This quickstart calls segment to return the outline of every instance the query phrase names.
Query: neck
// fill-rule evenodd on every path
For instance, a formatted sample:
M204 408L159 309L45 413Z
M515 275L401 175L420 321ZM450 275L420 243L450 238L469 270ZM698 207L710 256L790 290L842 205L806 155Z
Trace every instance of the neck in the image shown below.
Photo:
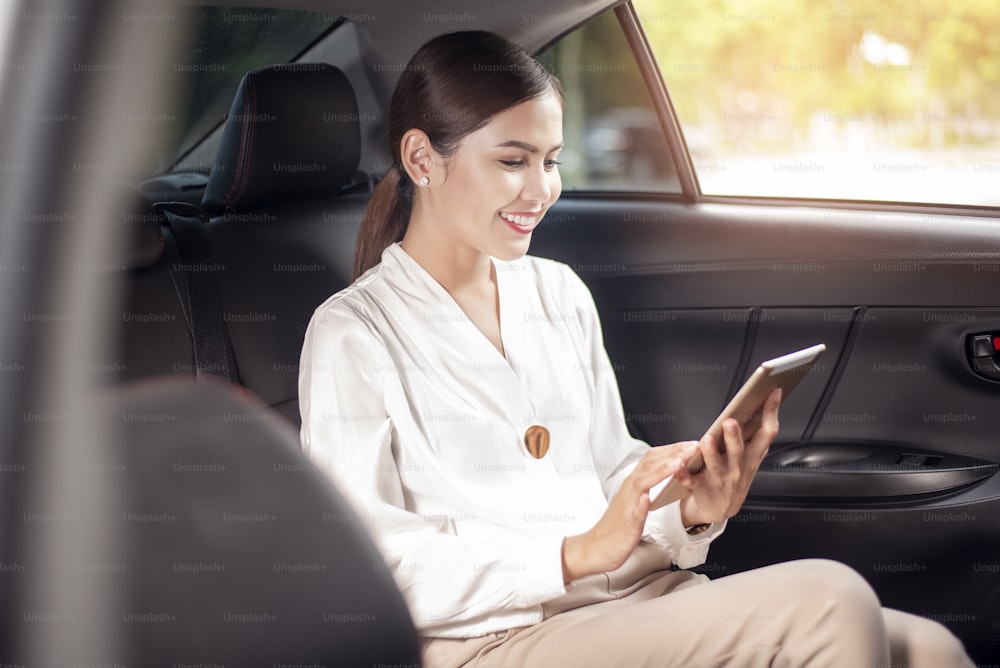
M488 255L456 239L429 220L428 216L415 212L411 218L401 243L403 250L419 264L439 283L452 294L473 290L493 281L492 270L492 263Z

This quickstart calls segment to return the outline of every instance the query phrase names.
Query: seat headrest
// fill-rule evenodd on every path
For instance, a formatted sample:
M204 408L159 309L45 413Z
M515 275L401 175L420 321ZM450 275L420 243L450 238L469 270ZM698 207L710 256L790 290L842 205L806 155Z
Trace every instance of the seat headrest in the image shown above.
M248 211L292 201L324 198L335 194L352 180L359 162L361 139L356 97L349 81L342 71L328 64L298 63L265 67L247 73L241 81L225 123L220 143L201 205L211 215L232 211Z

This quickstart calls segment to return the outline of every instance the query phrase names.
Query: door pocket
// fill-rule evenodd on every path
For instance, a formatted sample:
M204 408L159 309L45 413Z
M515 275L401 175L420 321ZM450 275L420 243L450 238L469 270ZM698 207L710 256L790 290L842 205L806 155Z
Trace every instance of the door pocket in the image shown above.
M894 445L821 443L791 447L768 455L757 472L749 494L754 497L786 498L795 503L807 499L870 502L901 500L905 498L942 495L959 491L988 479L1000 468L1000 464L969 456L914 449Z

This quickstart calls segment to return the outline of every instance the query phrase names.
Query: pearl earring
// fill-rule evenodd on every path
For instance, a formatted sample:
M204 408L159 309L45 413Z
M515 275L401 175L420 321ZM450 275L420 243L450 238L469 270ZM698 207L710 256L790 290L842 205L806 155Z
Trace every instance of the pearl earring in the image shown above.
M422 186L428 186L430 181L428 177L425 176L420 179L419 184Z

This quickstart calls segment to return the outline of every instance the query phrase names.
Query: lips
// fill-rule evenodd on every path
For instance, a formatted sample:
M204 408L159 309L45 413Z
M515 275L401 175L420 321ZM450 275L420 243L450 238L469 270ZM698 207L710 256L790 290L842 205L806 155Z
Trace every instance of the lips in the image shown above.
M513 229L518 232L524 234L530 233L537 224L541 211L536 212L500 212L499 216Z

